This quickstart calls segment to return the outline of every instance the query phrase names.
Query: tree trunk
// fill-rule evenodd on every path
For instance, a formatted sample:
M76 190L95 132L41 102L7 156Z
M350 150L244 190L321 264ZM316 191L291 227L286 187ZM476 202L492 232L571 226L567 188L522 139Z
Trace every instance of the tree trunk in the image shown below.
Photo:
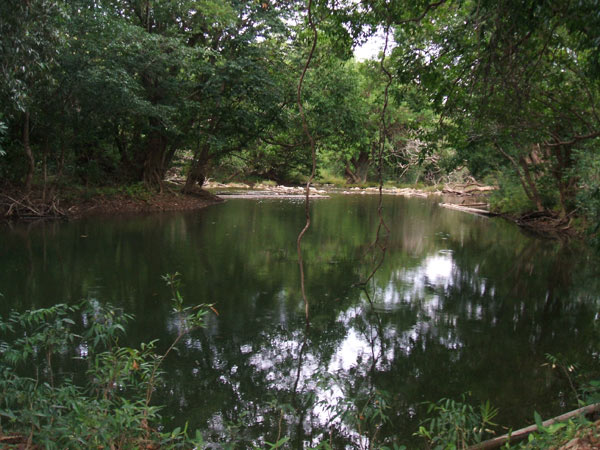
M350 166L350 161L346 162L345 170L345 174L346 180L348 184L358 184L359 182L357 175L352 170Z
M31 190L32 180L34 172L35 166L35 162L33 154L30 145L30 115L28 111L25 114L23 129L23 142L24 150L28 160L28 169L25 180L24 185L25 190L28 194Z
M576 178L569 175L569 169L573 166L572 155L572 151L570 146L556 146L553 151L555 159L552 170L552 174L555 179L559 192L559 197L561 209L561 217L566 217L574 210L574 199L576 192Z
M167 148L167 139L158 131L153 131L148 140L146 157L145 157L143 169L143 180L146 185L152 187L158 187L161 192L163 187L163 179L166 171L165 166L165 156Z
M530 200L536 205L537 211L545 211L535 183L531 176L527 163L522 157L518 163L510 154L508 154L497 142L493 142L498 151L511 162L517 174L525 193Z
M529 193L528 195L535 204L538 211L543 211L544 209L539 192L530 172L529 167L526 161L521 157L520 162L523 172L523 176L522 181L523 185L526 182L529 189Z
M357 184L361 184L366 182L370 165L369 153L365 152L361 152L358 157L359 158L354 157L346 164L345 171L345 175L348 183ZM352 166L351 168L350 163Z
M196 185L202 186L206 177L206 170L210 160L209 149L209 145L205 143L199 155L195 158L189 171L187 177L183 190L184 193L192 193Z
M167 148L167 138L164 127L159 118L153 117L149 117L148 122L149 128L142 172L142 178L145 184L150 187L158 187L161 192L163 188L163 181L166 170L165 163L165 155ZM162 90L158 81L153 74L144 73L142 76L142 82L152 105L159 105L164 96ZM149 2L146 2L146 23L150 31L149 12Z
M49 141L48 137L46 137L44 145L43 154L43 193L42 200L45 204L46 201L47 195L47 158L49 151Z
M119 153L120 159L120 170L125 173L128 178L133 176L134 180L136 171L127 151L127 145L124 138L123 133L121 129L116 122L113 127L113 138L116 146Z
M58 162L57 167L58 165L57 174L57 179L62 179L63 175L65 159L65 147L66 145L64 141L65 140L64 135L65 135L64 128L64 124L61 128L60 149L60 154L58 158Z

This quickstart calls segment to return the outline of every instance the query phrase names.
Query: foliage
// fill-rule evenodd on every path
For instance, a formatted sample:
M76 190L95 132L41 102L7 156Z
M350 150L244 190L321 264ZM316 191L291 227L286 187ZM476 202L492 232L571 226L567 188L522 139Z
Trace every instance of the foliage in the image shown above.
M0 67L0 96L6 108L2 113L8 114L9 119L18 112L23 112L32 107L36 84L44 82L46 88L51 69L56 62L56 50L61 38L56 25L64 17L63 2L54 0L33 0L28 2L8 1L0 4L0 35L4 36L0 44L0 59L3 63Z
M535 449L544 449L557 447L564 444L572 439L584 430L590 427L591 423L583 417L576 417L564 422L555 423L549 426L544 426L541 416L536 411L534 417L537 428L536 432L529 434L527 441L517 445L516 448Z
M517 214L521 214L531 210L536 207L525 193L521 184L515 175L512 172L506 171L498 175L499 181L498 185L499 189L491 193L489 200L491 209L500 213Z
M3 140L7 130L7 127L5 123L1 119L1 115L0 118L0 157L4 156L6 153L4 149L3 151L2 144Z
M442 399L435 403L429 403L428 414L436 415L424 421L420 427L417 435L424 438L436 449L465 449L471 445L480 443L486 435L493 433L490 428L497 425L491 421L498 413L498 409L491 406L488 400L481 404L478 410L466 402L466 396L464 393L460 402L450 399Z
M183 325L177 337L165 353L157 354L157 341L141 344L139 348L121 346L118 341L125 336L125 325L134 317L108 304L103 305L93 299L74 306L59 304L49 308L10 313L8 317L0 319L0 368L2 375L0 382L0 432L21 435L30 444L40 445L46 448L77 448L102 447L131 448L148 445L158 445L169 448L202 444L202 437L198 432L190 438L187 428L164 432L157 429L160 407L150 404L155 387L162 374L160 368L163 361L182 336L202 326L208 306L184 307L182 298L177 289L178 281L177 274L164 276L173 291L173 312ZM84 382L80 373L56 372L52 365L55 359L73 358L78 353L79 369L86 374Z
M420 24L410 23L402 24L397 31L397 64L401 80L406 83L415 83L428 94L432 103L443 118L438 131L447 138L475 175L480 176L495 171L512 170L519 181L534 210L545 211L557 209L566 221L576 209L576 184L581 172L577 170L578 157L594 148L600 135L600 121L597 112L599 87L597 72L597 33L586 31L586 12L595 6L595 1L580 1L577 6L552 1L543 6L534 1L521 3L484 1L480 2L445 2ZM510 192L505 209L512 209L512 201Z
M343 392L341 396L333 400L329 398L319 401L320 408L328 414L331 430L348 437L352 441L355 448L363 449L370 448L386 448L384 442L379 435L383 427L390 422L390 408L391 399L389 393L379 390L372 390L365 392L360 387L353 386L351 383L330 375L319 375L317 384L326 392L331 390L331 383L342 387Z
M122 0L34 0L26 2L8 1L1 5L0 75L2 179L28 187L36 174L51 183L95 185L140 183L162 190L165 175L183 153L187 155L185 191L191 191L210 176L301 182L311 164L295 100L298 77L310 40L305 25L305 1L246 2L209 0L176 2L161 0L140 5ZM350 49L386 25L396 43L383 64L392 77L387 106L383 173L388 182L437 184L446 181L458 167L478 178L499 174L501 189L494 200L499 210L557 212L565 223L579 215L595 236L599 219L596 146L600 137L600 68L595 0L585 0L572 4L554 0L543 6L534 1L433 2L315 2L313 10L319 37L315 57L305 78L304 99L309 127L316 140L319 167L332 177L360 185L375 179L374 157L379 143L386 77L378 60L354 61Z
M600 246L600 208L600 159L595 151L577 151L577 164L575 170L578 176L578 190L576 198L577 206L581 211L588 222L588 229L590 234L596 247Z
M88 185L141 182L159 188L168 169L172 167L178 153L191 153L186 172L188 190L224 165L230 165L232 173L281 181L299 181L310 166L295 100L297 77L308 40L298 11L303 2L249 2L204 0L178 3L160 1L148 3L145 13L129 2L117 0L38 1L19 3L19 9L7 9L3 23L3 75L6 79L1 113L8 128L4 148L8 156L1 170L6 178L17 183L29 169L41 174L40 159L51 179ZM377 142L383 87L380 70L375 63L350 61L352 38L358 39L363 25L375 19L366 11L361 17L351 5L331 5L319 1L315 7L320 34L315 61L308 73L304 91L310 127L318 142L320 164L331 172L363 183L371 174L373 144ZM413 101L418 93L403 94L401 86L394 88L389 109L390 141L396 156L388 161L390 176L398 178L397 164L406 142L415 139L417 129L430 127L434 118L426 104ZM25 118L15 112L28 110L31 154L26 159L22 139Z

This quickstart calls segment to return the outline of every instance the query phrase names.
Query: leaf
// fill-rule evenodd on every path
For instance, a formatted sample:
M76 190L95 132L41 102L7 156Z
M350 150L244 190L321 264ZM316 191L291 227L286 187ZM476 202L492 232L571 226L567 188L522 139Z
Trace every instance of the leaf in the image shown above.
M271 449L274 449L279 448L284 444L289 441L289 437L285 437L274 443L270 443L266 441L265 442L266 444L270 446Z
M17 420L17 418L13 412L8 410L0 410L0 416L2 416L10 418L12 420Z
M548 427L547 426L547 431L549 434L553 434L565 427L568 426L563 422L561 423L557 423L553 424Z
M540 432L545 432L547 431L546 427L544 427L542 419L540 415L536 410L534 413L535 424L536 422L537 427Z

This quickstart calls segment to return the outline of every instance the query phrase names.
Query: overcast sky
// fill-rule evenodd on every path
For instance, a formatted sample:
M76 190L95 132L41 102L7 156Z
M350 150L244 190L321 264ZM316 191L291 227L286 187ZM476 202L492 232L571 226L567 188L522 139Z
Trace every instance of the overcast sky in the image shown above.
M360 61L368 59L377 59L379 54L383 50L385 42L385 34L383 29L379 29L376 33L367 40L363 45L357 46L354 50L354 55L356 59ZM390 37L388 43L388 56L393 44L393 35L390 30Z

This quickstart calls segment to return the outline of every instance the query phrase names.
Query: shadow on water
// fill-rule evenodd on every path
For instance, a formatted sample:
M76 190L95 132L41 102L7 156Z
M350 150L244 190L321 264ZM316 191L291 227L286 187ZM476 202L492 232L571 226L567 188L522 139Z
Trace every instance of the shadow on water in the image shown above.
M311 327L307 334L295 250L296 234L305 221L301 202L274 200L235 200L194 213L163 214L120 219L97 218L72 222L17 226L0 230L0 291L3 295L0 310L37 308L88 297L115 304L136 315L136 321L130 324L128 338L131 344L156 338L166 345L178 331L170 314L169 293L159 276L177 271L183 274L182 292L187 303L215 303L220 315L209 317L206 329L187 337L179 353L166 362L167 377L155 400L165 403L164 419L204 430L207 441L218 443L236 436L243 442L273 442L278 436L290 436L295 447L325 438L340 443L357 441L355 418L384 391L391 421L378 431L378 437L395 436L399 442L410 442L422 415L422 403L471 391L475 400L489 400L500 409L499 423L515 427L531 421L534 409L548 417L566 408L570 399L563 379L543 365L546 353L563 354L585 362L591 353L600 297L599 262L577 243L564 244L527 237L511 224L442 209L422 199L385 198L384 210L391 232L386 259L364 292L355 285L370 272L364 258L378 221L376 197L341 196L312 203L312 228L303 241L307 293L311 301Z

